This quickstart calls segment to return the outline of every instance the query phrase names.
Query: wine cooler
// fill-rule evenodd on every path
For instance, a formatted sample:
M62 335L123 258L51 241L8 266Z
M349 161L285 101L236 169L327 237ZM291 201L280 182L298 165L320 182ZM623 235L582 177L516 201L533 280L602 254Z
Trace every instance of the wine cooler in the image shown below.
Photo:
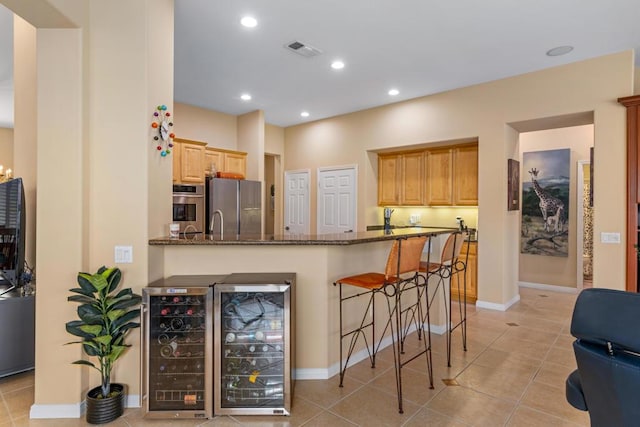
M148 418L212 418L212 368L213 364L212 302L212 289L208 287L151 287L143 289L143 320L142 331L144 339L144 348L142 359L144 376L143 393L144 416Z
M294 362L294 333L293 297L295 273L267 273L261 274L248 273L230 275L222 282L214 285L214 333L215 337L214 388L215 415L289 415L293 391L292 374Z

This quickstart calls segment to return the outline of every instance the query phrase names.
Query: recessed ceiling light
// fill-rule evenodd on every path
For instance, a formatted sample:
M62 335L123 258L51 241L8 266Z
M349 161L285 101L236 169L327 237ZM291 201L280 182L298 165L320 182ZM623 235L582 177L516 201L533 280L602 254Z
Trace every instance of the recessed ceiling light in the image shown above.
M240 21L243 26L250 28L256 27L258 23L256 19L250 16L245 16Z
M243 94L242 93L241 98L242 100L247 101L251 100L252 98L250 94L245 94L247 93Z
M560 46L551 49L545 53L548 56L559 56L567 54L573 50L573 46Z
M337 60L333 62L332 61L331 67L336 70L338 70L343 69L345 65L344 62Z
M395 89L390 89L388 92L389 95L391 96L395 96L399 94L399 90Z
M310 114L308 113L310 112L304 111L300 113L301 116L307 118L305 117L309 117Z

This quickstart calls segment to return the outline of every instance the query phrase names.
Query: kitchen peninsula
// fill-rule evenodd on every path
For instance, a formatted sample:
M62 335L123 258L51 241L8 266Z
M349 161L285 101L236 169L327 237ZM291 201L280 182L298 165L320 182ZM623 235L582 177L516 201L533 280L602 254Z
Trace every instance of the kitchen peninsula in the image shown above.
M422 258L438 256L440 244L453 229L445 228L416 227L396 229L321 235L292 235L286 236L268 235L244 236L240 238L229 236L198 235L175 239L166 237L149 240L149 244L162 250L164 277L183 275L228 274L232 272L260 273L265 272L296 272L295 306L296 314L296 379L319 379L332 377L339 371L339 343L338 288L332 285L338 278L357 273L372 271L383 271L393 240L401 237L432 236L433 253L429 256L426 248ZM444 326L444 318L436 311L430 320L432 324ZM380 298L378 311L381 320L386 313L386 304ZM386 323L382 321L380 329L379 334Z

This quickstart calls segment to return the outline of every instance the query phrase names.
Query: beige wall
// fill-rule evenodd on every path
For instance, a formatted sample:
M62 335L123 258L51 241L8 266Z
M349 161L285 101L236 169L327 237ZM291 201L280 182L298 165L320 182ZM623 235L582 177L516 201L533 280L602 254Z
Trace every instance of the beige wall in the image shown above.
M630 95L633 89L633 53L629 51L617 54L421 98L292 127L285 129L286 153L285 170L290 170L356 163L360 172L358 183L358 223L360 229L379 220L377 203L375 155L370 155L367 151L451 140L477 139L479 143L479 197L478 226L480 230L478 285L480 303L506 304L517 299L518 263L517 238L519 230L518 216L506 211L507 158L514 158L518 151L517 133L509 123L594 110L595 124L595 149L600 167L611 172L595 178L596 206L608 206L596 215L595 232L602 230L624 232L625 210L624 192L605 191L608 187L625 188L625 170L618 166L625 163L625 110L614 101L619 97ZM602 245L596 242L594 285L624 289L624 245ZM315 174L311 172L311 228L315 227L316 195Z
M237 150L247 152L247 179L262 181L264 176L265 129L264 114L261 110L257 110L237 117Z
M170 221L171 159L159 157L150 138L149 119L156 105L165 104L172 109L173 53L167 46L173 46L173 0L146 2L113 1L107 4L63 0L37 1L17 4L23 17L41 27L36 29L35 62L29 65L28 58L18 58L17 67L35 76L36 97L22 97L29 89L16 83L16 98L25 100L25 111L31 111L29 124L16 122L16 137L27 125L37 141L37 271L35 404L30 413L35 416L52 411L79 409L87 388L97 385L97 377L87 369L69 364L82 355L79 346L63 346L72 338L64 331L64 323L75 317L75 305L67 302L68 289L75 286L77 271L93 271L103 264L114 265L114 245L130 245L133 249L133 263L117 265L123 270L123 285L140 292L150 279L163 274L162 256L149 250L148 236L162 234ZM129 337L133 346L118 365L113 379L127 384L131 395L139 395L139 335L135 332ZM73 20L79 28L60 29L60 14ZM43 11L51 11L50 20ZM2 0L3 4L15 2Z
M14 93L19 95L14 97L14 113L13 166L15 176L22 177L25 192L26 210L25 259L31 267L37 266L36 251L36 196L37 174L37 129L34 117L37 117L36 78L36 29L29 23L14 15Z
M177 137L187 139L206 142L208 146L232 150L237 150L237 116L227 114L205 109L191 105L176 102L174 105L174 132Z
M640 69L639 67L635 67L634 78L634 94L640 94Z
M520 154L519 159L522 166L522 153L567 148L571 150L570 165L570 192L568 212L568 239L569 245L567 257L557 257L523 254L519 254L519 280L523 282L570 287L577 287L577 242L576 238L577 216L583 213L577 211L576 197L577 193L577 161L590 159L590 148L593 144L593 125L580 126L524 133L520 134ZM524 170L520 171L521 182L530 181L529 174Z
M264 150L266 154L273 157L273 181L275 185L275 198L274 205L275 209L273 213L273 234L282 234L283 226L283 184L284 171L283 167L285 155L284 150L284 128L275 125L265 124L265 146ZM268 207L270 203L269 198L265 198L265 206ZM268 175L265 158L265 176ZM269 188L267 185L267 195ZM267 180L265 178L265 186Z

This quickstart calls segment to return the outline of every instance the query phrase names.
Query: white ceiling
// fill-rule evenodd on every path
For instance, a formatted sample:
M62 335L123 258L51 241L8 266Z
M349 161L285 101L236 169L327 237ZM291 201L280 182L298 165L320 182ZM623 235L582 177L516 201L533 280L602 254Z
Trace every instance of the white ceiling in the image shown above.
M640 3L636 0L548 0L526 1L502 0L321 0L175 0L175 101L236 115L262 108L268 123L287 126L511 76L621 51L640 48ZM6 55L9 15L0 5L0 127L4 122L5 110L12 109L12 102L1 99L13 94L10 59ZM285 50L283 46L295 39L324 51L320 56L306 58ZM563 45L575 46L571 53L558 57L545 56L546 50ZM258 21L258 27L249 30L238 23L243 15L253 15ZM346 65L341 71L331 70L330 63L335 59L342 59ZM397 97L390 97L386 92L393 87L401 91ZM254 99L247 102L240 99L241 93L250 93ZM302 110L310 111L307 119L299 117Z

